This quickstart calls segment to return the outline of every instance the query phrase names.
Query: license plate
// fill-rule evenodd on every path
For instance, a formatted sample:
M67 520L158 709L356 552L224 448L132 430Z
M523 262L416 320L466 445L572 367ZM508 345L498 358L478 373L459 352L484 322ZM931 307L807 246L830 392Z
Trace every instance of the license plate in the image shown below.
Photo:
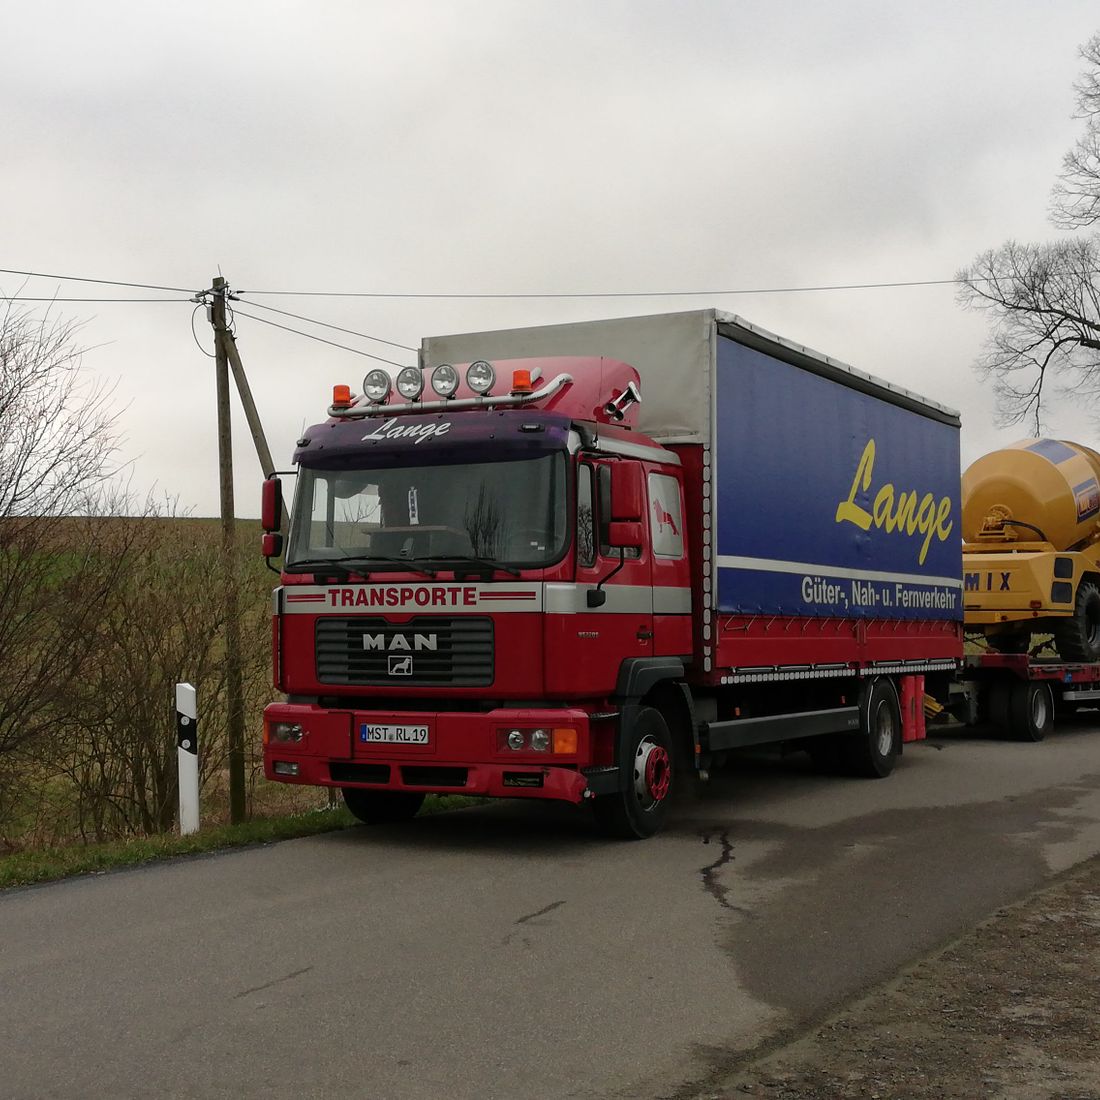
M360 741L364 743L386 743L408 745L425 745L429 743L429 727L425 725L375 725L364 723L360 726Z

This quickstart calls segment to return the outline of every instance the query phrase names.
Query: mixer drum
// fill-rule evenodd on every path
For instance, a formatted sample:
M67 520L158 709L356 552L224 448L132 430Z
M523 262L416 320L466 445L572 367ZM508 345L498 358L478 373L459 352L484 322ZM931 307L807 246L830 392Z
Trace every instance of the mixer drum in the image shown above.
M1002 516L1021 523L1021 527L1005 523L1005 537L1013 541L1033 541L1040 538L1051 543L1057 551L1065 551L1097 538L1100 515L1100 454L1079 444L1050 439L1026 439L980 457L965 472L962 479L962 525L964 541L976 542L989 516Z

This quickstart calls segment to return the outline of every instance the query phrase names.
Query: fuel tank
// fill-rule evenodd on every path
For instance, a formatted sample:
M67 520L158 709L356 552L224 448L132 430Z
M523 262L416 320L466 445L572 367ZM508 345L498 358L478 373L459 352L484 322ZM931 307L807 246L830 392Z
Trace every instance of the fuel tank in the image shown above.
M963 539L968 543L1024 542L1040 540L1051 543L1057 551L1066 551L1100 539L1100 454L1078 443L1048 439L1025 439L980 457L964 472L962 480L962 511Z

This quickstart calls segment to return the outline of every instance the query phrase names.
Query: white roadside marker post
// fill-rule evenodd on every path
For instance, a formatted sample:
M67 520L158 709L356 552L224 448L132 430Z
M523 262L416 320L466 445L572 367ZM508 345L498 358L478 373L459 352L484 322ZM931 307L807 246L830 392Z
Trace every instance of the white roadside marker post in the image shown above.
M199 790L198 729L195 687L188 683L177 683L175 691L179 789L179 813L180 835L186 835L199 831Z

